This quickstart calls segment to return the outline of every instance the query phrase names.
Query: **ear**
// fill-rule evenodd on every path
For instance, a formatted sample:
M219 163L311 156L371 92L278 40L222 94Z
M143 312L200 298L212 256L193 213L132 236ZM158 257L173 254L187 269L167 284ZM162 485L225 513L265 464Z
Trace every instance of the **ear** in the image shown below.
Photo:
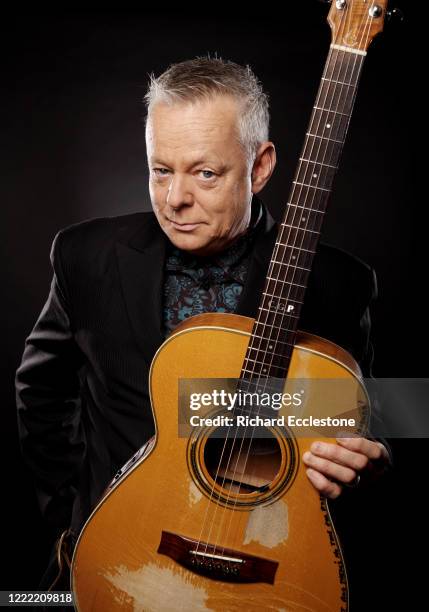
M265 186L269 180L274 170L276 163L276 152L274 144L268 141L261 144L258 149L253 166L251 175L252 193L255 194L261 191Z

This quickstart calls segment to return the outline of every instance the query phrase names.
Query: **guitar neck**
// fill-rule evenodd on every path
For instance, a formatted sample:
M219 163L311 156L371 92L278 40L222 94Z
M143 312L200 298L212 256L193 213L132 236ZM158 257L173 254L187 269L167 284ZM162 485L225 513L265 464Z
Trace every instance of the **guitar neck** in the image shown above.
M284 216L281 223L268 271L263 294L253 332L262 339L252 345L252 352L248 357L261 366L259 375L284 378L287 372L295 340L298 323L310 272L330 194L347 132L363 62L365 56L331 47L308 127Z
M284 216L281 223L268 271L262 297L250 339L240 378L244 381L268 377L284 379L287 374L295 343L298 323L310 272L330 194L350 121L360 76L367 49L373 38L383 29L387 0L380 0L376 3L365 0L354 0L353 2L339 1L332 3L328 18L332 33L332 41L296 171Z

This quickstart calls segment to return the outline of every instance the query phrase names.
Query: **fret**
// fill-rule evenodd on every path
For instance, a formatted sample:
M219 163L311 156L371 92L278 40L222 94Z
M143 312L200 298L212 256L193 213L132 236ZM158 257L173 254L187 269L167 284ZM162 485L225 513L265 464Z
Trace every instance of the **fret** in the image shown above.
M306 271L310 271L310 268L306 268L299 266L295 264L290 263L286 263L281 261L274 260L272 259L270 263L275 264L277 264L283 266L289 266L294 269L298 268Z
M298 252L295 256L293 249L289 249L284 252L274 253L279 259L283 259L283 261L271 260L269 269L268 270L268 274L274 278L278 274L284 279L284 274L288 272L288 268L292 270L301 270L309 273L312 259L312 255L307 251Z
M260 311L264 311L274 315L275 318L275 316L286 317L291 317L299 320L299 316L295 315L290 312L282 310L281 312L276 311L259 306L258 310ZM262 324L269 326L273 326L272 324L266 321Z
M309 163L313 163L317 165L328 167L334 169L338 169L338 166L328 164L320 162L313 160L311 160L300 157L299 159L302 161L308 162Z
M341 115L348 118L350 117L350 115L346 113L343 113L339 111L331 109L329 109L317 106L312 107L317 110L325 111L327 112L331 112L335 114Z
M308 252L310 253L314 253L316 251L314 251L302 248L304 247L294 246L292 247L292 245L280 242L275 242L276 246L290 247L295 249Z
M307 132L306 135L311 137L329 141L334 142L339 144L343 144L343 141L341 140L337 140L322 136L321 136Z
M355 91L354 89L350 89L342 88L335 90L337 88L332 88L328 80L326 80L321 82L321 84L318 95L317 105L326 107L328 101L334 101L334 93L335 95L335 107L330 110L336 110L346 115L350 115L352 110Z
M290 359L290 354L284 353L270 352L266 349L258 348L251 348L247 355L245 359L250 362L262 365L265 367L269 365L278 365L282 366L286 364L289 357ZM273 360L269 364L265 361L259 361L258 357L264 360L267 358L271 359L273 356ZM250 354L254 355L255 359L254 359L249 356ZM276 359L281 361L274 361Z
M305 268L291 267L293 266L282 267L278 264L272 264L268 271L269 278L274 282L275 281L283 284L278 289L274 287L266 287L276 293L281 292L283 297L285 297L284 290L285 283L289 285L292 288L296 287L298 288L293 290L293 293L299 291L298 287L304 284L309 274L310 269L307 265ZM291 291L288 287L285 291Z
M320 234L320 232L306 228L299 227L283 222L280 224L284 227L290 227L290 228L298 230L298 231L307 232L314 234Z
M294 226L286 225L288 222L293 221L293 212L291 208L286 215L283 222L280 226L277 244L281 244L289 249L303 246L307 249L316 249L320 234L319 230L323 221L323 217L319 215L312 218L312 227L317 231L307 231L303 228L298 228ZM284 256L280 257L284 259Z
M307 259L308 255L301 259L304 261L299 261L299 264L304 264L304 266L300 265L295 265L295 263L290 264L284 264L272 263L269 268L268 273L271 278L275 278L288 281L291 281L294 285L294 280L298 280L300 283L302 278L307 278L307 274L310 272L310 268L308 264L310 263Z
M253 366L262 366L261 371L262 375L268 373L271 368L282 369L286 369L287 366L288 356L275 354L275 358L282 361L269 361L271 362L260 361L256 359L252 359L247 357L246 358L247 363L243 364L246 366L253 363ZM270 358L273 356L270 354L266 354L262 356Z
M266 327L268 327L272 329L277 329L283 331L283 332L288 331L292 331L292 330L282 327L274 325L270 323L264 322L258 319L255 321L255 325L262 325ZM284 316L292 317L296 319L299 318L293 315L287 314Z
M326 79L333 78L340 81L347 82L354 82L357 84L359 75L363 62L363 58L352 58L338 52L329 51L328 60L324 72L322 76Z
M255 372L253 371L248 370L247 368L243 367L242 369L242 373L244 372L250 374L255 374Z
M277 299L278 300L282 300L286 301L285 299L271 294L266 292L261 293L265 296ZM290 300L288 299L287 301L291 301L297 303L301 305L304 303L298 300Z
M287 369L281 364L274 364L272 363L268 364L265 362L263 362L245 357L246 361L259 365L261 365L265 368L262 370L263 374L265 369L266 372L270 367L274 367L278 369ZM284 356L277 356L282 358L284 360Z
M276 242L274 246L282 246L289 247L292 249L299 251L303 251L309 253L315 253L315 251L313 250L306 249L302 247L298 246L294 246L286 244L280 242ZM304 208L297 205L290 203L287 204L290 206L295 206L293 207ZM324 212L322 211L313 211L316 212Z
M335 114L335 109L323 111L316 112L312 115L310 125L308 131L311 133L315 132L319 135L327 135L337 141L344 140L349 122L349 116L342 114ZM324 157L327 151L318 151L318 157Z
M288 365L276 367L271 367L268 372L263 372L256 368L252 369L251 363L247 368L247 364L242 367L240 378L240 384L243 380L248 386L244 389L240 386L241 390L246 392L255 393L263 391L271 390L271 392L281 392L277 384L273 385L269 385L268 382L271 379L281 378L284 379L287 373ZM258 405L257 409L268 408L267 406L263 407ZM245 374L249 375L246 378Z
M272 355L279 358L280 359L284 359L285 355L284 351L282 353L270 350L271 349L266 348L249 346L248 349L248 354L253 353L257 353L256 357L257 357L259 353L264 353L264 359L266 354ZM245 357L247 358L248 355Z
M325 211L311 208L304 206L300 206L296 204L290 202L286 205L296 208L308 211L310 213L315 213L324 214Z
M324 188L318 186L301 183L297 181L293 181L293 184L296 184L302 186L308 187L310 188L319 190L329 192L332 190Z
M248 368L243 367L242 370L242 374L243 372L254 375L257 374L261 374L258 372L253 371L246 369ZM276 369L281 369L287 372L287 368L278 368Z
M358 62L345 61L340 63L337 62L336 65L332 66L330 72L324 75L326 79L333 78L338 81L348 82L352 82L357 85L361 67ZM341 91L346 91L349 95L354 96L357 90L352 90L341 88ZM322 86L326 86L326 82L322 82ZM335 86L335 93L337 93L337 89Z
M322 77L322 80L325 81L332 83L340 84L345 86L347 87L351 87L356 88L356 85L351 84L353 83L348 83L340 81L335 80L331 78L328 78Z
M306 288L306 285L302 285L288 281L286 281L276 278L278 279L275 279L269 276L266 277L266 278L273 281L278 282L296 287L299 287Z
M319 161L313 162L319 165L315 169L334 176L337 169L336 165L338 161L340 149L338 143L339 138L345 140L346 126L343 126L343 134L334 134L335 138L335 143L333 140L326 137L320 136L318 142L310 138L306 138L302 155L303 158L316 156ZM303 167L308 168L303 163L298 167L297 172ZM315 128L309 125L310 133L313 133L314 129ZM324 166L321 164L327 162Z
M307 185L326 188L332 185L337 168L329 164L311 162L309 163L303 163L299 164L296 176L294 177L296 182ZM311 155L310 141L308 141L307 152ZM330 146L326 142L322 143L322 147ZM325 157L324 152L322 152L323 157Z
M267 339L266 337L258 335L259 334L252 333L250 342L251 340L252 342L253 338L257 338L267 342L268 342L272 343L268 346L268 350L272 350L274 346L274 345L281 344L289 347L293 349L295 346L295 344L277 339L275 340L271 339ZM292 330L285 330L288 331L294 331ZM254 348L253 346L250 348Z

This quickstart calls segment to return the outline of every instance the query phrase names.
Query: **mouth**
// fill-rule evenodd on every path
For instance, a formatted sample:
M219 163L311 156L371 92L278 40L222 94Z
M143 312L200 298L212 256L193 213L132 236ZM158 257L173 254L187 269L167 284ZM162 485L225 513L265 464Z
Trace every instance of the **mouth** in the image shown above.
M168 218L167 218L169 222L170 222L174 229L176 229L179 231L185 231L185 232L194 230L196 228L202 224L200 222L194 223L178 223Z

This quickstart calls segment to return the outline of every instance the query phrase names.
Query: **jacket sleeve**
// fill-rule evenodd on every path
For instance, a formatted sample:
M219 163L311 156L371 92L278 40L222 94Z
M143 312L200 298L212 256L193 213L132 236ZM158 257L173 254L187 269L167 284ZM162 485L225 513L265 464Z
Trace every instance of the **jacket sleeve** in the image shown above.
M370 313L373 301L377 298L378 294L377 278L374 270L370 268L371 284L371 289L369 295L369 300L359 322L359 331L356 335L361 337L361 355L359 361L363 376L370 382L370 389L367 384L367 389L369 393L371 405L371 415L368 436L371 439L381 442L386 448L389 454L390 465L393 465L393 461L392 450L386 438L379 433L383 431L383 420L382 413L383 405L377 387L376 380L373 376L372 369L374 358L374 351L371 334L371 315Z
M61 233L55 237L51 251L51 263L54 271L49 296L33 329L26 341L22 360L16 375L16 390L19 432L22 454L34 477L40 508L45 519L56 527L68 527L79 473L85 454L85 440L80 421L80 386L79 371L84 362L82 354L74 339L71 327L65 282L62 273L60 250Z

